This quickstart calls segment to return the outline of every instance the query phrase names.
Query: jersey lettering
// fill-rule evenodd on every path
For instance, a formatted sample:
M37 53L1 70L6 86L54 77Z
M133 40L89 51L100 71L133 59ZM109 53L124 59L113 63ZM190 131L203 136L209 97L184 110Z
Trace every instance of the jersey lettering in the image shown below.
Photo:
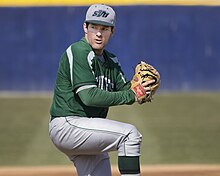
M103 90L108 91L113 91L114 87L114 83L112 83L112 81L106 77L102 76L97 76L99 77L96 77L98 83L98 87Z

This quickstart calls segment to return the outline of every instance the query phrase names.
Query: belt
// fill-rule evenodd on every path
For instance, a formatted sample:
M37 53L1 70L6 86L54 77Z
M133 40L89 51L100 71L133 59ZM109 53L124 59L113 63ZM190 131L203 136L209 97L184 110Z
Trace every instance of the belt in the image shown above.
M54 119L60 117L58 116L50 116L50 122Z

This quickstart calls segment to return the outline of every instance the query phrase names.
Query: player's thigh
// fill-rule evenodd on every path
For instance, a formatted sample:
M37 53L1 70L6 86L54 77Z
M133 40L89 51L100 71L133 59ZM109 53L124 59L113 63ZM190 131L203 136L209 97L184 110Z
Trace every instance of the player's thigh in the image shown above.
M133 125L107 119L97 118L73 118L69 117L71 118L67 118L68 123L74 127L75 131L72 137L73 138L78 142L77 147L78 150L83 154L87 154L91 152L96 153L103 152L116 151L118 148L119 143L122 142L129 136L130 138L134 137L140 137L141 135L138 131ZM80 141L84 143L80 144Z
M50 135L54 143L59 149L65 153L70 157L76 155L83 155L87 154L88 155L92 153L95 154L99 154L105 152L114 151L118 150L119 143L123 143L129 135L130 140L133 136L134 139L137 136L139 139L140 134L133 125L107 119L95 118L70 117L64 117L62 118L58 118L53 120L50 125Z
M67 117L66 119L70 125L72 125L79 128L79 129L97 132L98 134L99 130L101 132L108 133L108 132L113 134L120 135L126 135L131 131L137 131L136 127L130 124L117 121L108 119L98 118L80 118L82 117L75 118Z

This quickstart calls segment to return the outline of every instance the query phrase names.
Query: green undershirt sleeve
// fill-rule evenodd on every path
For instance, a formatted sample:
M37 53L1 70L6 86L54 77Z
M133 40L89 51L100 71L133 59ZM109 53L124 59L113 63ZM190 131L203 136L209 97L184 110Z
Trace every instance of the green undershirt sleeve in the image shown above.
M120 105L127 104L129 105L134 103L135 101L135 95L131 89L123 91L111 92L105 91L101 89L96 87L92 87L84 90L81 90L78 94L81 100L86 106L101 107L106 107Z

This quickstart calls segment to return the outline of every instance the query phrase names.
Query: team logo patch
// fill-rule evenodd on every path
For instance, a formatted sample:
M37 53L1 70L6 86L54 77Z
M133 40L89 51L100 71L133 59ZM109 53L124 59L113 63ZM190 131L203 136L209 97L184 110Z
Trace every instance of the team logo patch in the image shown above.
M92 16L101 17L105 18L110 14L105 11L101 10L97 11L95 11Z

